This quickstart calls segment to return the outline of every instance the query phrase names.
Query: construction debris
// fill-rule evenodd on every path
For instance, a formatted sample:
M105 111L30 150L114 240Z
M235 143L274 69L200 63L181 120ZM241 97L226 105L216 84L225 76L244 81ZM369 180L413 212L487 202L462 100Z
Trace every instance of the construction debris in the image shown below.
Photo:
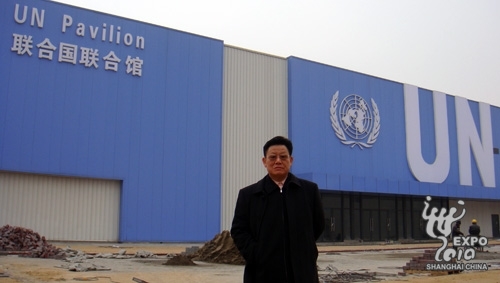
M181 255L177 255L168 260L164 265L184 265L182 266L196 265L188 256L180 254Z
M213 263L217 263L239 265L244 265L245 261L244 259L235 245L233 240L228 230L224 230L219 234L216 235L212 240L208 242L191 256L193 260L208 262Z
M14 253L20 255L31 257L50 258L65 259L73 263L82 262L91 256L80 252L69 249L71 248L61 249L56 247L48 243L44 237L33 231L25 228L6 225L0 228L0 252L4 251L10 254ZM183 264L192 265L192 260L203 261L213 263L244 265L245 261L234 244L229 232L226 230L216 236L210 241L200 248L196 247L190 248L185 255L174 257L170 264L174 263L177 265ZM94 256L97 258L117 258L122 259L131 257L126 255L126 250L121 249L119 253L99 254ZM146 251L140 251L135 254L136 258L153 258L157 255ZM183 257L187 257L185 261Z
M403 268L403 272L399 275L413 274L424 273L428 273L433 276L438 275L442 275L455 274L461 272L462 270L438 271L428 271L426 268L427 264L434 264L439 263L435 259L436 249L427 249L429 250L424 250L424 254L420 256L414 256ZM450 263L455 263L457 262L455 258L452 258Z
M319 281L321 283L337 283L358 282L371 282L382 281L383 279L378 278L377 279L376 274L368 272L364 273L350 272L342 272L338 273L325 275L321 275Z
M0 251L13 252L26 257L43 258L63 258L64 254L61 250L48 243L45 238L32 230L20 227L6 225L0 228Z
M371 282L382 281L383 279L375 277L378 275L374 272L367 272L363 273L353 272L339 271L331 265L324 269L330 273L326 274L319 274L319 283L339 283L362 282Z
M75 264L71 264L67 266L67 269L70 271L78 272L95 271L109 271L112 269L102 266L98 266L94 264L87 264L81 263L77 263Z
M94 276L92 277L77 277L73 278L73 280L78 281L99 281L100 278L109 280L109 282L114 283L120 283L115 281L114 281L108 276Z

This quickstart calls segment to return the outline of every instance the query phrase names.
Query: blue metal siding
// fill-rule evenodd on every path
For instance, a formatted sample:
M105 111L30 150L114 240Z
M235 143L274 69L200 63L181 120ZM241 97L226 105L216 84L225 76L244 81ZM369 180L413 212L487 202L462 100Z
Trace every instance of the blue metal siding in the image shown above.
M402 85L356 73L291 57L289 61L290 123L290 131L296 148L294 152L296 162L293 168L296 173L311 172L323 174L335 174L351 176L362 176L392 179L397 179L406 174L408 177L408 171L400 168L407 167L405 160L394 160L394 166L389 167L379 166L369 166L381 159L386 159L392 156L405 156L404 139L404 111L398 108L403 105ZM365 100L374 99L379 107L384 135L388 132L392 135L390 139L378 139L375 146L368 150L357 150L341 144L336 137L331 125L329 107L333 95L338 90L341 95L363 93Z
M221 142L223 41L217 40L46 1L9 1L2 1L1 23L0 110L0 170L123 180L120 225L120 241L205 241L220 232ZM38 58L38 50L35 46L47 37L59 49L59 43L63 42L99 50L98 69L77 63L75 65L57 61L57 55L51 60ZM121 27L121 32L145 38L145 50L121 43L102 41L100 32L96 39L90 39L89 25L101 28L105 22L109 32L112 25ZM33 39L33 56L19 55L11 50L13 43L13 33L31 35ZM126 56L143 59L142 76L135 76L126 73ZM113 50L121 60L118 72L105 71L103 57ZM29 22L32 6L45 11L44 28L30 27ZM28 21L23 24L16 23L13 17L16 2L22 7L28 6ZM65 14L73 17L73 24L65 34L61 32L62 18ZM76 36L75 29L78 22L86 24L86 36Z
M445 181L441 184L418 182L409 169L406 152L406 129L405 121L404 102L404 89L402 84L290 56L288 60L289 72L289 132L295 146L293 171L300 176L308 176L319 184L322 189L363 192L420 195L427 195L492 199L500 199L499 187L493 188L483 187L476 161L473 154L471 158L473 186L462 186L459 181L458 152L455 100L454 96L446 95L450 157L450 171ZM380 118L380 133L372 148L352 147L341 143L332 127L330 119L330 103L337 90L339 94L338 104L345 97L351 94L361 95L368 104L373 99L378 107ZM433 163L436 153L433 96L433 91L419 88L418 92L419 98L422 156L427 163ZM494 147L499 147L500 134L496 123L500 120L498 107L490 107L491 115ZM476 125L477 130L480 134L479 113L479 102L468 101L469 107ZM494 155L496 169L499 165L499 155ZM497 185L500 181L498 168L495 173Z

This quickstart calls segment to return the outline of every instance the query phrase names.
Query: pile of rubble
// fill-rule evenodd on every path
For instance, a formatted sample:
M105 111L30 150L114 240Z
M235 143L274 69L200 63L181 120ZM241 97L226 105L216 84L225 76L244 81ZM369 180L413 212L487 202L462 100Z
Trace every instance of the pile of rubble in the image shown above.
M193 260L215 263L229 264L238 265L244 265L245 261L236 247L231 236L229 231L225 230L215 236L212 240L208 242L196 252L192 256Z
M150 252L146 251L138 251L133 255L127 254L127 250L123 249L116 253L108 253L88 254L82 251L74 250L69 247L62 249L65 255L64 261L68 262L57 267L67 269L70 271L82 272L87 271L104 271L111 270L111 268L104 266L94 264L93 261L95 259L121 259L144 258L158 258L158 256ZM166 258L173 256L171 255L166 255Z
M144 251L139 252L134 255L126 255L125 249L115 254L107 254L89 255L79 251L73 250L68 247L64 249L58 248L48 243L44 237L33 231L25 228L6 225L0 228L0 252L4 251L13 254L30 257L64 259L72 264L80 264L89 259L96 258L113 258L122 259L135 257L136 258L146 258L157 257L154 254ZM172 260L171 264L180 265L192 265L191 260L225 264L244 265L245 261L239 252L234 243L229 231L225 230L201 247L182 255L177 255L176 259L173 255L167 255L168 261Z
M0 228L0 252L3 251L11 253L16 253L22 256L38 258L62 258L65 256L62 250L48 243L45 238L41 236L37 233L29 229L7 225Z
M439 262L435 260L436 249L427 249L429 250L424 250L424 254L420 256L415 256L403 267L403 271L400 275L412 274L425 273L429 273L432 275L440 275L453 274L462 272L462 270L440 271L428 271L426 267L428 263L429 264L438 264ZM456 258L452 258L450 263L455 263L457 262Z
M164 265L176 265L185 266L196 265L188 255L183 254L179 254L167 260L168 261L162 264Z
M383 279L377 277L377 272L363 272L365 273L340 271L332 265L328 265L323 271L323 272L318 274L320 283L340 283L363 282L370 282L383 281ZM329 273L322 273L325 271Z

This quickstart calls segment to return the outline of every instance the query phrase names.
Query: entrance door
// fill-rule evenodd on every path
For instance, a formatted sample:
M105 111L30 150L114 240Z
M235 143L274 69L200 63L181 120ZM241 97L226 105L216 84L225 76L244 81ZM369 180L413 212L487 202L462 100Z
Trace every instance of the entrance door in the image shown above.
M421 215L422 212L418 210L414 210L412 213L412 224L411 222L412 230L412 235L415 240L423 240L430 239L426 232L426 224L424 220Z
M499 215L497 214L493 214L491 215L492 223L492 231L493 237L500 237L500 230Z
M422 213L424 209L425 198L421 197L412 197L411 207L412 206L411 214L412 224L411 222L412 232L412 238L416 240L424 240L431 239L429 235L427 234L426 229L426 221L422 218ZM443 207L441 204L441 199L437 198L433 198L431 202L429 203L430 207L434 207L438 208Z
M342 210L342 206L341 202L342 198L339 193L329 193L322 195L322 201L324 210L325 222L325 228L320 240L326 242L339 242L343 241L342 220L342 216L341 212Z
M341 209L328 208L324 208L325 220L325 227L324 232L322 237L324 242L339 242L343 241L342 230L341 213Z
M396 213L395 211L385 210L381 210L380 213L380 224L381 240L389 241L390 240L397 240L396 219Z
M361 226L362 232L362 237L363 241L379 241L381 240L380 235L380 222L378 210L363 210L362 213L362 228Z
M367 195L362 195L361 202L361 239L364 241L381 241L380 229L381 225L380 223L381 219L380 218L379 203L380 199L378 195Z

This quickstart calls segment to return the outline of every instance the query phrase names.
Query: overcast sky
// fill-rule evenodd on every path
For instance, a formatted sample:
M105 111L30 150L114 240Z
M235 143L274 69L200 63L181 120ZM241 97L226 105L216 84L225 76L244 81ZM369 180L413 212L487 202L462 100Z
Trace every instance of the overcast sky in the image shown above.
M125 0L56 0L64 3L222 40L226 44L283 57L294 56L402 83L406 83L493 105L500 106L500 91L497 87L500 77L500 1L496 0L328 0L288 0L254 0L250 1L226 0L143 0L139 1Z

